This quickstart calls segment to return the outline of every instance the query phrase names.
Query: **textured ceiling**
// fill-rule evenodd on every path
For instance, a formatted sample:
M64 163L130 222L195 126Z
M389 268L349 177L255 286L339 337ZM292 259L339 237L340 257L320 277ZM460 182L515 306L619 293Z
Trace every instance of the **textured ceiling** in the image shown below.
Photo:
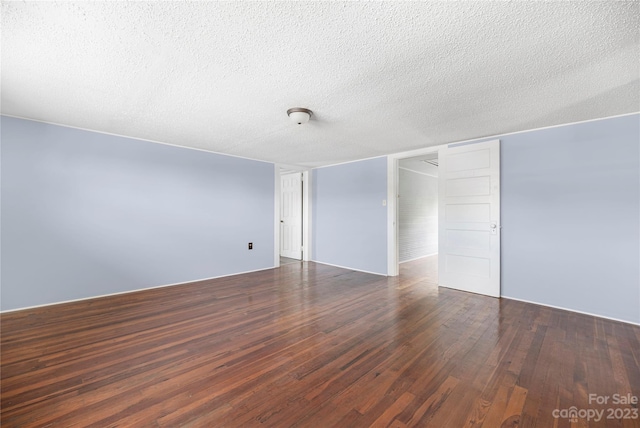
M303 166L316 166L375 156L460 140L640 111L640 2L517 2L2 2L2 113L10 115L246 157ZM285 114L289 107L308 107L316 113L306 126L293 125Z

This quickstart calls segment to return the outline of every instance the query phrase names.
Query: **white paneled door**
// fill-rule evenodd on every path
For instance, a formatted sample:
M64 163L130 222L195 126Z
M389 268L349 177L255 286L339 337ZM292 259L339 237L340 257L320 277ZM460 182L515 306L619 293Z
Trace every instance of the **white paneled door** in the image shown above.
M439 285L445 287L496 297L500 297L500 167L499 140L442 148L439 152Z
M281 176L281 196L280 225L281 237L280 241L281 245L280 256L302 260L302 173L292 173Z

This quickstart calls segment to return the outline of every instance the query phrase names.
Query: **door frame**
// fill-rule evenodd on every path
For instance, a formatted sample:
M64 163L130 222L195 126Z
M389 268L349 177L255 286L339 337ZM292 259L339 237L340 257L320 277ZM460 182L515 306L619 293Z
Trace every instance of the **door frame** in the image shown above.
M398 240L399 232L398 218L399 170L399 160L404 159L422 156L437 153L440 148L446 147L450 144L444 144L440 145L393 154L387 156L387 276L399 276L399 244Z
M469 145L493 140L498 138L489 138L485 139L476 139L443 144L420 149L392 154L387 156L387 262L387 276L399 276L399 244L398 240L399 230L398 220L399 216L398 211L399 177L399 160L437 153L441 148L445 148L451 145ZM500 288L500 295L501 297L502 288Z
M280 267L280 242L281 190L281 175L298 172L302 174L302 261L311 261L311 200L310 196L311 186L311 178L310 169L296 166L281 164L275 164L274 173L274 238L274 267ZM286 170L284 174L281 171Z

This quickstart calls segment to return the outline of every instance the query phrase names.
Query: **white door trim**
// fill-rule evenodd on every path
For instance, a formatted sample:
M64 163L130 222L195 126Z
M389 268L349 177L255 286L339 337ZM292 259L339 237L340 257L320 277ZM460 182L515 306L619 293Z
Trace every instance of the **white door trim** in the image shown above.
M274 166L274 267L276 268L280 267L280 212L281 190L281 169L277 163Z
M303 204L302 200L303 190L303 173L298 171L285 174L281 172L281 198L280 227L281 233L280 237L281 241L280 256L285 257L302 260L303 252L302 244L303 240L302 228L303 226Z
M393 154L387 156L387 256L387 276L395 276L399 275L398 222L398 206L397 202L399 190L398 188L399 166L399 160L431 154L438 153L439 149L449 144L447 144Z
M303 261L310 261L312 256L311 251L311 214L312 204L310 194L311 188L311 177L310 170L302 167L280 164L275 164L274 173L274 263L274 267L280 267L280 225L281 181L281 173L282 169L288 170L284 173L301 172L303 177L303 196L302 200L303 214L302 247L303 245Z
M303 197L302 201L303 207L303 228L302 233L303 257L303 261L311 261L311 220L312 222L311 213L311 188L312 190L311 182L312 176L309 170L302 171L303 177Z

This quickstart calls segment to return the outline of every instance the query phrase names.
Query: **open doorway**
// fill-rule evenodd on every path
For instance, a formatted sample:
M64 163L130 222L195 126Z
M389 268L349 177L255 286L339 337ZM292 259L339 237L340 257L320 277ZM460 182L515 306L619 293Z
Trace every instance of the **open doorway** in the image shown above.
M294 172L292 173L281 174L280 223L280 263L283 264L302 260L302 230L303 226L302 197L303 193L301 172Z
M398 246L398 263L403 263L427 257L437 256L438 250L438 152L421 156L402 159L398 161L398 196L397 200Z
M306 209L308 198L305 188L305 177L309 175L303 171L298 171L281 168L278 181L279 187L279 194L277 225L278 236L277 253L279 257L279 265L282 265L301 261L305 259L305 242L307 222L305 221Z
M388 156L388 195L389 199L388 222L388 276L399 275L400 247L408 245L406 241L401 242L400 231L403 223L401 210L405 210L400 189L402 177L408 169L416 170L421 163L437 166L437 222L438 286L495 297L500 297L500 238L501 234L500 211L500 140L461 142ZM405 254L402 259L409 260L409 256ZM405 224L403 236L407 234Z
M437 260L438 246L438 222L439 214L438 210L439 168L439 145L422 149L390 155L388 159L387 169L388 173L387 188L388 200L387 251L387 275L396 277L400 272L400 264L425 257L432 253ZM423 192L428 200L424 201Z

